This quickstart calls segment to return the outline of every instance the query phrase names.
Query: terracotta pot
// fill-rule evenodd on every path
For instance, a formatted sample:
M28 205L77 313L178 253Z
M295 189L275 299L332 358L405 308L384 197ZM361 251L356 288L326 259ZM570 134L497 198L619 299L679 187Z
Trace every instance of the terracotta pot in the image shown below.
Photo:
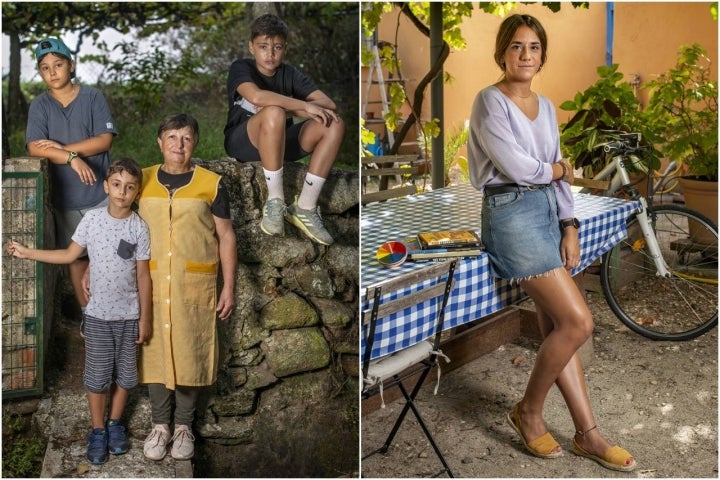
M686 207L702 213L717 225L718 219L718 182L698 180L690 177L680 177L680 183L684 195ZM696 241L709 244L718 241L714 238L702 238L709 236L698 233L703 231L696 225L690 224L690 236Z

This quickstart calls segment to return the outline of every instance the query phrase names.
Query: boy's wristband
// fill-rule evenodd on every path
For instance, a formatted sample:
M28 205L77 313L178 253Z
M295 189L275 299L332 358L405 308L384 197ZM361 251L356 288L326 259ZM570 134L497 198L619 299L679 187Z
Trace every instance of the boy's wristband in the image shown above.
M72 160L80 155L77 154L77 153L78 152L70 151L68 155L67 162L66 160L67 165L71 165Z

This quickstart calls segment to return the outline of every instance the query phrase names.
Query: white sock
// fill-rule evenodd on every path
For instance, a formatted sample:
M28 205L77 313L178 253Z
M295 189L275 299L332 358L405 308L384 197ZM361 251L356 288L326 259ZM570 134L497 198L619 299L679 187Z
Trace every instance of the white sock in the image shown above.
M304 184L300 195L298 199L298 207L304 210L311 210L316 208L320 192L326 180L326 179L315 175L308 172L306 175Z
M284 202L283 179L283 166L279 170L275 171L270 171L263 168L265 178L268 190L268 200L275 198L281 198Z

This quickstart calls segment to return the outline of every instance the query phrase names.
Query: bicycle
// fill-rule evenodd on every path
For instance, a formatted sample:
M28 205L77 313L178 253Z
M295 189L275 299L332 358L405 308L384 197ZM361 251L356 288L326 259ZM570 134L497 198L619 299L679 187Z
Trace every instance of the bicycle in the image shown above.
M633 331L650 339L680 341L696 338L715 327L718 321L718 277L717 273L718 251L717 226L702 214L682 206L667 204L652 205L654 191L650 191L646 200L632 184L626 166L628 162L638 163L639 155L648 148L640 145L640 133L619 133L618 138L602 145L603 152L612 156L612 162L593 179L605 179L612 175L607 195L622 192L632 200L640 202L640 209L627 220L627 236L601 257L600 274L601 285L608 305L621 322ZM648 292L659 294L649 297ZM662 298L658 302L651 298Z

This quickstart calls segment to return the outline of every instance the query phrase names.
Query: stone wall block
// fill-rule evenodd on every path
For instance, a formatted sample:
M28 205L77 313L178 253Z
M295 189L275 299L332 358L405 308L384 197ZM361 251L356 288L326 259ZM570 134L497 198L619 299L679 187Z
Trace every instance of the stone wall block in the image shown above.
M313 262L319 257L318 247L287 223L285 237L275 237L264 234L260 228L260 218L255 222L249 223L236 229L238 252L238 262L264 264L280 268L293 264L308 263Z
M334 299L310 297L309 300L316 310L323 325L334 327L347 327L356 317L356 309L354 305L339 301Z
M359 179L356 172L332 169L327 179L319 198L318 204L323 215L333 216L344 213L358 205L359 191ZM286 203L290 204L302 189L307 170L306 166L300 163L289 162L284 164L284 178Z
M248 379L247 369L244 367L233 366L229 366L227 370L227 380L231 383L232 387L240 387L246 384Z
M260 347L253 347L246 349L237 349L234 353L228 365L234 367L239 367L256 366L260 364L264 357Z
M359 244L344 245L340 244L334 244L330 246L328 254L322 257L318 263L325 269L331 272L334 277L341 277L353 280L355 284L357 283L359 264Z
M263 388L278 382L278 378L273 375L266 361L259 365L251 367L247 369L247 381L245 385L245 389L253 389L255 390Z
M290 293L278 297L264 307L260 314L260 320L262 327L268 330L287 329L315 326L319 323L319 318L317 313L311 305L295 293Z
M279 392L294 405L300 405L319 404L325 401L332 390L332 376L326 369L322 371L308 372L285 379L278 387Z
M256 393L253 389L241 388L227 395L216 397L211 407L212 412L219 416L231 416L248 414L253 412L255 405Z
M328 270L317 264L305 264L291 267L283 270L283 285L290 289L298 292L305 296L310 296L324 298L334 298L336 291L335 284Z
M322 330L325 338L334 353L344 353L357 354L359 351L357 337L358 339L358 331L356 328L340 327L331 327L325 326Z
M272 335L263 342L262 347L272 372L277 377L286 377L297 373L315 370L328 366L330 359L330 349L322 334L318 328L304 328L273 331Z
M232 332L232 343L231 350L234 352L238 352L258 346L263 340L269 336L270 332L262 327L260 324L258 316L253 311L252 315L248 315L242 323L240 327Z
M254 433L252 423L247 418L241 417L221 417L214 423L205 423L199 422L197 426L198 432L202 437L210 439L220 444L227 445L249 444L253 442Z

